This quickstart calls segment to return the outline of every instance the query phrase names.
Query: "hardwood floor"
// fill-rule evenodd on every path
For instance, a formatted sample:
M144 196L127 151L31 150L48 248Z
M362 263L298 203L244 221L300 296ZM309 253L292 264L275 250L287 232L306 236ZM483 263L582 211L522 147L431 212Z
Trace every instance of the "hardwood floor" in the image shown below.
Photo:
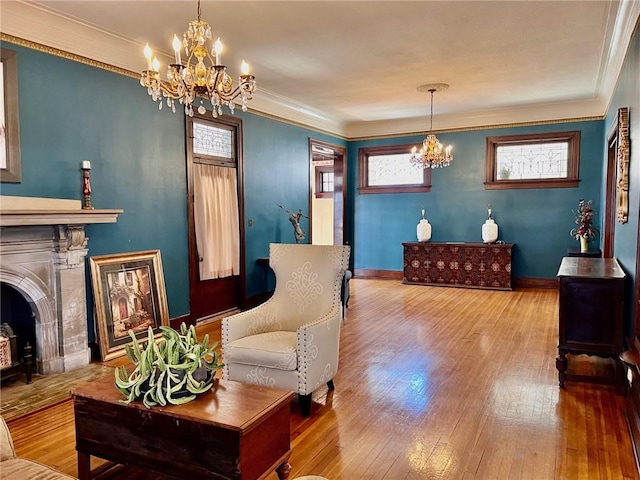
M623 407L625 398L615 395L614 387L568 382L565 390L558 389L555 361L557 341L557 291L526 289L508 292L402 285L396 280L352 279L350 305L341 336L340 369L335 379L336 391L327 393L326 387L315 392L311 418L303 420L292 403L292 477L315 474L332 480L469 479L638 479ZM9 421L18 454L53 466L69 474L76 475L72 404L68 402ZM159 476L124 470L109 478L153 479ZM220 336L218 323L198 327L214 336ZM593 360L580 359L579 369L595 368ZM596 368L607 368L599 362Z

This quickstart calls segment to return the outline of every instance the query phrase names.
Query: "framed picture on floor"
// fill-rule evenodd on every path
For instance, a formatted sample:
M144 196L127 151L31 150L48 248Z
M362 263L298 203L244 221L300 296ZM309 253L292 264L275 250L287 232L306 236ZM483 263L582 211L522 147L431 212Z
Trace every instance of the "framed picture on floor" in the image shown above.
M160 336L160 325L170 326L160 251L154 250L132 253L96 256L90 257L90 265L95 315L96 329L102 361L106 361L125 354L125 345L132 343L128 330L133 330L137 339L144 341L147 337L148 327L152 328L157 338Z

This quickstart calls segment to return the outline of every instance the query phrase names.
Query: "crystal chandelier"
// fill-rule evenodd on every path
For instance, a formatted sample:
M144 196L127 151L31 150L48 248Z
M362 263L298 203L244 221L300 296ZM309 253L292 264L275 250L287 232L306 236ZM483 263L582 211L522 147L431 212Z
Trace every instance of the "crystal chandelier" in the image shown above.
M163 81L159 72L160 64L147 43L144 49L144 54L147 60L147 69L142 72L140 82L154 101L158 101L161 110L165 98L167 106L175 112L175 100L182 104L186 115L194 116L193 103L197 96L205 97L211 101L213 118L222 115L222 106L226 105L233 114L237 102L241 104L242 111L247 111L246 102L252 98L256 88L255 76L249 74L249 66L243 59L240 76L237 83L226 73L226 66L221 64L222 43L219 37L211 47L212 39L211 28L207 22L201 21L201 11L200 0L198 0L197 20L189 22L189 27L184 33L182 42L175 34L173 40L173 47L176 61L168 66L167 79ZM197 109L198 113L203 114L207 111L202 102ZM186 57L186 61L182 62L182 51Z
M453 158L451 145L444 148L437 138L432 132L433 128L433 96L436 91L445 90L448 88L448 84L439 83L435 84L431 84L421 85L416 89L420 92L429 92L431 96L430 128L429 132L423 142L422 148L418 152L416 146L412 147L410 162L415 165L424 168L433 168L449 166Z

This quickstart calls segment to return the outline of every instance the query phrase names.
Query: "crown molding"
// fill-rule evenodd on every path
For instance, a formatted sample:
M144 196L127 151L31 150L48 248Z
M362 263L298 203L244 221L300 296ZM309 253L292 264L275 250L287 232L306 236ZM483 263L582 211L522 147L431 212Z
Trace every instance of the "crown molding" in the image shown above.
M2 18L0 29L3 33L31 42L106 64L131 72L141 71L144 67L144 61L137 61L139 56L144 60L139 46L132 41L125 38L49 11L37 4L20 1L13 1L0 3Z
M598 98L593 100L530 105L528 106L499 109L471 111L445 115L434 116L434 132L470 130L485 128L564 122L579 119L602 119L604 115L604 106ZM351 123L347 128L347 139L356 140L372 137L426 134L429 124L429 116L424 116L399 120Z
M288 123L308 128L339 137L344 138L347 127L347 123L335 118L327 116L326 113L318 111L308 106L296 102L290 99L261 88L258 86L256 93L250 103L250 110L262 114L282 119Z
M640 23L640 1L636 0L622 0L618 6L611 34L611 40L605 43L609 45L609 50L603 55L603 59L600 70L600 83L598 93L599 97L605 99L605 111L609 109L621 70L626 57L633 33Z

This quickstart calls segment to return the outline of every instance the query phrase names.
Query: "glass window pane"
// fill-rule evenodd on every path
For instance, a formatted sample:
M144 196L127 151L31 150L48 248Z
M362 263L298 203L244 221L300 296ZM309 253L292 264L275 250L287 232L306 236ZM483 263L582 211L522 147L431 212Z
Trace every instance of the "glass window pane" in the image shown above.
M195 155L199 154L225 158L231 159L233 154L232 149L232 131L205 124L194 122L193 123L193 151Z
M547 143L511 145L501 145L496 148L496 172L497 180L549 179L568 177L568 164L569 142L551 142Z
M405 154L377 155L370 155L368 158L368 186L403 185L422 185L424 176L422 169L416 167L410 163L411 153Z
M332 172L323 172L322 175L322 192L333 192L334 190L334 173Z

